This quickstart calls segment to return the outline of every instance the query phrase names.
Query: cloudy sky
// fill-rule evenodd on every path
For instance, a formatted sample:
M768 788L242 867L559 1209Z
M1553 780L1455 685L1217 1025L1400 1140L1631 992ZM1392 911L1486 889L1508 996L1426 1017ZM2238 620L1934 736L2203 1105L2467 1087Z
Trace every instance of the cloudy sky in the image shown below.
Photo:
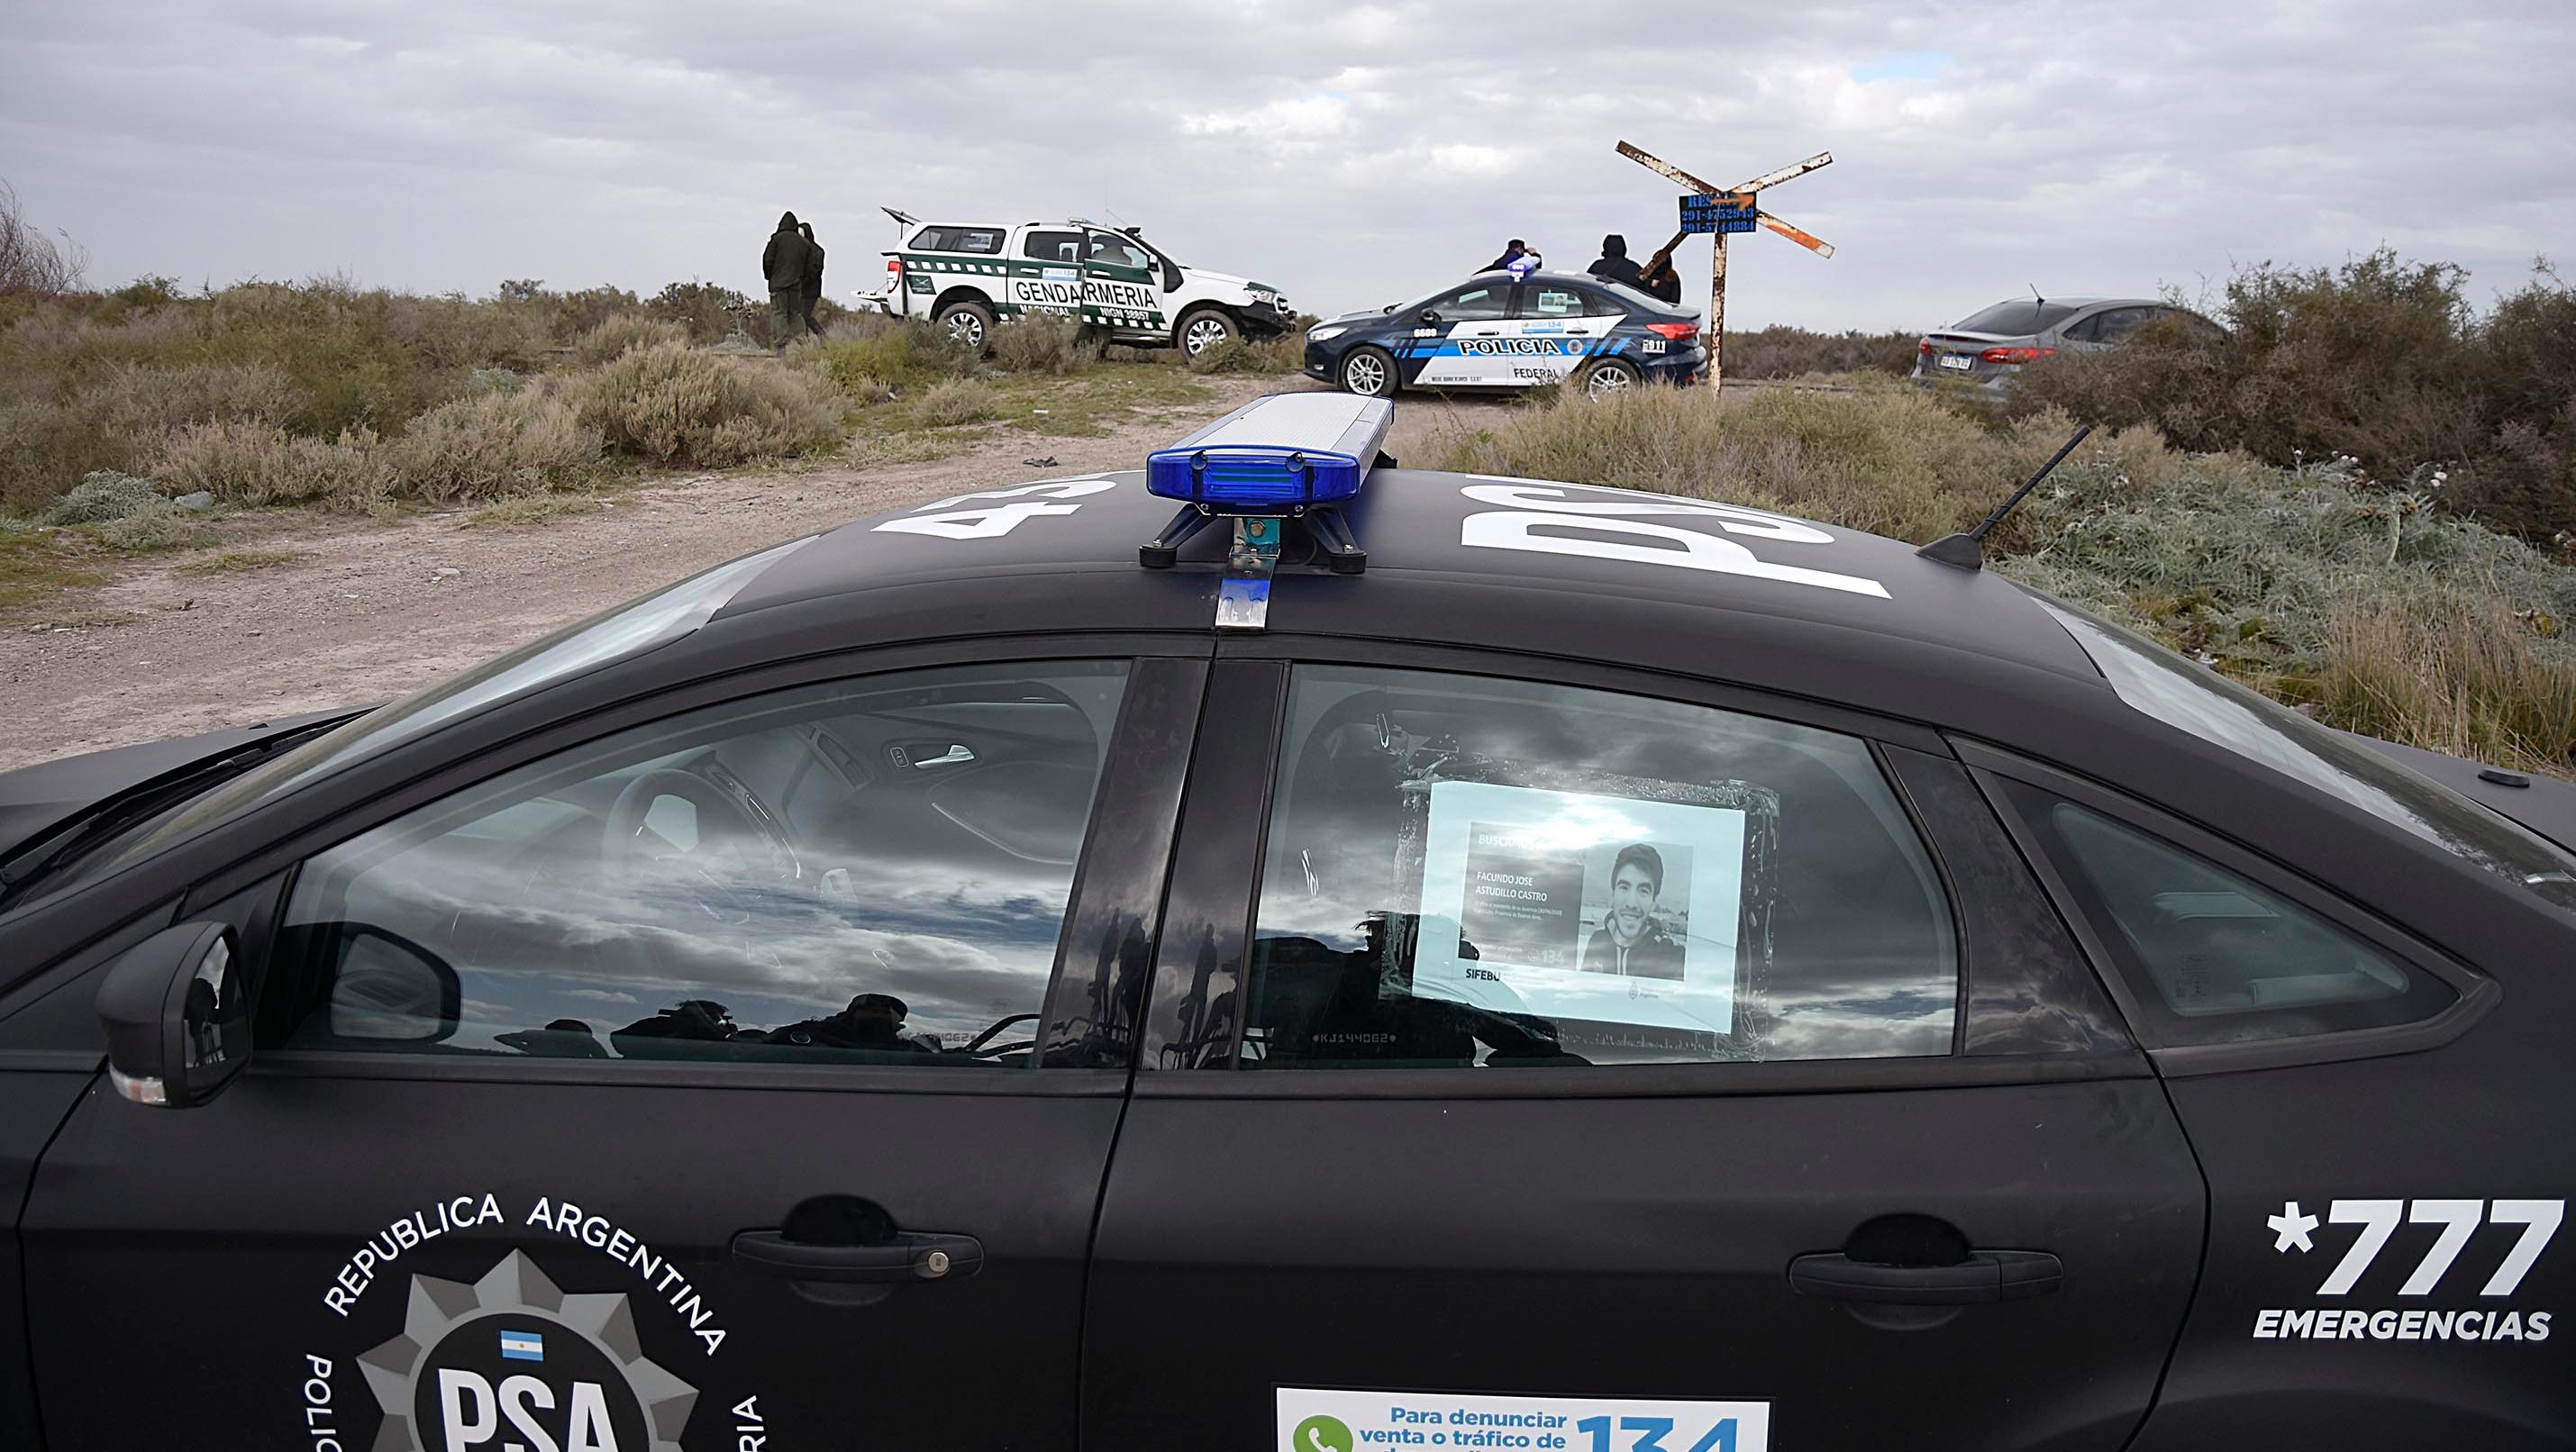
M878 205L960 220L1092 216L1138 224L1181 259L1278 283L1302 308L1329 313L1409 298L1488 260L1514 234L1578 268L1609 229L1648 251L1673 229L1674 188L1612 152L1623 137L1723 184L1826 150L1835 164L1769 194L1775 211L1838 245L1825 261L1767 233L1734 241L1730 322L1914 329L2012 294L2197 290L2246 261L2334 262L2380 244L2469 265L2481 294L2517 284L2538 252L2576 262L2576 4L2566 0L1877 0L1856 4L1346 5L1314 0L710 4L702 0L444 0L430 5L278 0L0 0L0 169L34 218L89 248L94 282L160 272L193 284L343 271L370 285L486 293L504 277L651 289L693 276L758 290L758 247L782 207L813 220L833 255L833 292L860 287L894 232ZM1707 243L1695 241L1685 267L1705 292Z

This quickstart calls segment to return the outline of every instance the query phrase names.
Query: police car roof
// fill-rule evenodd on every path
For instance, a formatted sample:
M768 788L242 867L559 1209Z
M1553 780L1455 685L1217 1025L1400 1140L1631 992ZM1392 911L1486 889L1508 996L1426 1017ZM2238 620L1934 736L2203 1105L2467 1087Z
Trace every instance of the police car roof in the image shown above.
M1504 645L1650 669L1742 677L1743 653L1759 637L1821 669L1902 658L1905 675L1936 669L1955 677L2040 673L2058 683L2105 687L2087 657L2033 599L2002 578L1925 561L1902 541L1745 510L1730 517L1675 512L1587 521L1546 504L1649 504L1667 498L1614 489L1381 467L1343 515L1370 556L1365 574L1340 577L1298 558L1296 531L1273 588L1268 631L1485 647ZM1209 634L1229 530L1222 519L1182 547L1174 570L1142 569L1136 550L1172 522L1174 502L1147 494L1139 472L999 487L850 523L788 556L742 589L712 623L851 643L1030 632L1147 630ZM1613 557L1559 552L1547 542L1607 541ZM1470 519L1481 537L1526 536L1518 546L1471 541ZM748 636L723 628L709 633L748 645ZM1670 499L1679 509L1718 501Z

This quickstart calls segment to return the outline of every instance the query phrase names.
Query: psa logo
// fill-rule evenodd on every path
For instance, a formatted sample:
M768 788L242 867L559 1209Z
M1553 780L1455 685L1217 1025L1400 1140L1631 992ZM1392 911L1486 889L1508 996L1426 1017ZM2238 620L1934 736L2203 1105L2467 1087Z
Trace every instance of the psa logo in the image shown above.
M439 1452L679 1452L679 1437L697 1397L696 1389L642 1355L627 1297L622 1293L565 1294L523 1253L514 1251L472 1285L414 1275L402 1334L359 1357L359 1365L387 1420L375 1446Z

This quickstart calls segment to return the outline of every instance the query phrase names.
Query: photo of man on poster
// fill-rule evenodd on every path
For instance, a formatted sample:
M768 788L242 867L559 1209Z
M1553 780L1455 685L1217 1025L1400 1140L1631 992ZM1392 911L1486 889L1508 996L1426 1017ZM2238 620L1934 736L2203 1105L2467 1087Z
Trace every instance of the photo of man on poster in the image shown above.
M1679 981L1685 976L1683 947L1670 939L1654 919L1666 875L1662 855L1650 844L1639 842L1621 848L1612 865L1609 904L1600 929L1593 934L1580 962L1582 972Z

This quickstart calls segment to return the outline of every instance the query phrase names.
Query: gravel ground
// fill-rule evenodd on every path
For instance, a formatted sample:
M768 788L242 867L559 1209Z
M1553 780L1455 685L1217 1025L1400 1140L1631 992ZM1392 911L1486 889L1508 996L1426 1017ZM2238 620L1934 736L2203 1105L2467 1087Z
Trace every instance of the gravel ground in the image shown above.
M938 463L867 470L820 468L766 476L676 476L612 498L611 508L521 528L467 527L463 511L412 516L391 522L301 517L226 547L299 551L293 562L237 573L187 574L190 556L137 562L107 585L63 596L58 619L123 623L18 628L0 639L0 771L70 754L395 697L590 613L769 543L948 493L1089 470L1134 467L1194 418L1215 416L1263 392L1304 386L1296 379L1216 377L1214 402L1086 440L1015 436ZM1491 401L1404 400L1392 449L1400 457L1437 455L1442 434L1479 423L1506 405ZM1021 459L1050 455L1057 465L1034 470Z

